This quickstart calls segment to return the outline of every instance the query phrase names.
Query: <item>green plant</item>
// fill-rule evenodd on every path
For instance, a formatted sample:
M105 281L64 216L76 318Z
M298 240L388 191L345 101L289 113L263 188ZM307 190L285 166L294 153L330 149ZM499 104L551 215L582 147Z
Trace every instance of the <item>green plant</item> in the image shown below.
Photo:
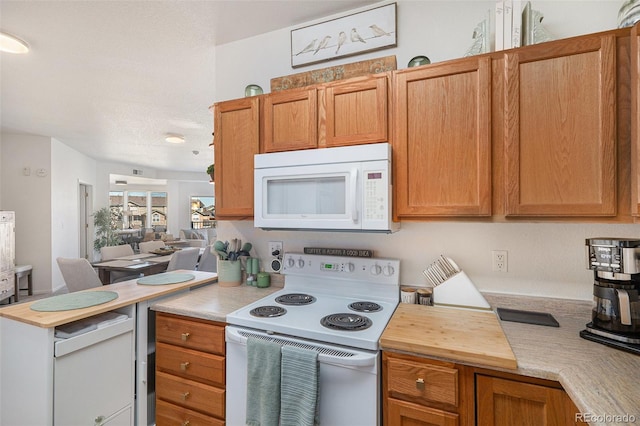
M210 164L212 165L209 165L206 171L210 176L212 181L214 180L214 164Z
M99 251L101 247L117 245L119 242L119 237L115 232L116 227L115 225L118 221L118 212L113 211L106 207L104 207L94 212L94 224L96 237L94 241L94 250Z

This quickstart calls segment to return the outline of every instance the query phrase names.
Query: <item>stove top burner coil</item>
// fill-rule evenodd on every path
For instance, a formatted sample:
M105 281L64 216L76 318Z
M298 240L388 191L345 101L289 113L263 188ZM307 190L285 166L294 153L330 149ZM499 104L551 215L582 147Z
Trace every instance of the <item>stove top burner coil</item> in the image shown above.
M327 315L321 319L321 325L334 330L353 331L358 331L367 329L372 326L372 321L368 318L360 315L349 313L337 313L335 314Z
M348 308L354 311L359 312L378 312L382 310L382 306L374 302L362 301L357 301L359 302L354 302L348 305Z
M285 305L297 306L306 305L316 302L316 297L307 294L299 293L291 293L289 294L285 294L277 297L275 300L278 303Z
M278 317L283 315L287 312L284 308L277 306L272 306L260 306L253 309L249 312L252 316L264 318L269 318Z

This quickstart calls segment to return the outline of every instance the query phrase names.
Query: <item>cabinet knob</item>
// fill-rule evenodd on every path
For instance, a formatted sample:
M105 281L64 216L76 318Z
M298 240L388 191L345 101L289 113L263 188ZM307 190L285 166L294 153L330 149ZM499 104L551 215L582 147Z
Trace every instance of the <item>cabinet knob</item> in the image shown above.
M186 340L190 337L190 333L186 332L184 333L182 333L181 336L182 341L188 341Z
M187 401L185 400L190 396L190 392L187 391L181 394L181 398L183 401Z
M419 377L416 381L416 388L419 390L424 390L425 384L424 379L420 378Z
M185 420L185 421L181 423L181 426L188 426L190 425L190 421L189 420Z
M187 361L185 362L180 363L180 368L182 371L186 371L188 367L191 364Z

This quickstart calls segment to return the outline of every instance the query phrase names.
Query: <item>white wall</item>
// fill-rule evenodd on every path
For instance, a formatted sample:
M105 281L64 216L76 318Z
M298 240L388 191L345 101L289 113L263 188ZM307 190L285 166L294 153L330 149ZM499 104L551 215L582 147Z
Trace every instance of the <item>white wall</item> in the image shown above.
M493 13L495 2L482 0L462 1L417 1L397 0L397 47L293 69L290 64L290 29L344 15L335 15L220 46L216 50L216 101L243 97L245 86L252 83L260 85L266 93L270 92L270 79L302 72L396 54L398 69L405 68L411 58L418 55L427 55L433 63L461 57L473 43L472 34L477 24L484 19L489 9ZM558 39L612 29L617 25L617 13L623 1L532 1L533 8L544 14L543 26ZM354 11L365 10L376 6L369 6Z
M96 160L86 156L56 140L52 138L51 151L51 260L52 265L51 288L55 290L65 285L56 261L56 257L63 257L76 258L80 256L80 226L79 187L80 183L95 186L96 182Z
M33 268L33 280L34 292L39 293L51 291L52 252L51 241L52 236L51 221L52 197L51 188L51 138L39 136L2 134L2 159L0 192L2 193L2 210L11 210L16 212L16 264L31 264ZM41 177L36 174L38 169L46 169L46 176ZM30 168L30 174L26 177L23 172L24 168Z
M364 248L373 249L377 257L401 258L401 282L408 285L427 285L421 271L442 254L449 256L457 262L481 290L509 293L589 300L592 296L592 273L586 269L584 238L599 236L640 238L640 227L633 225L526 223L403 222L400 231L391 235L281 231L264 231L254 228L251 221L218 221L218 239L226 240L237 237L253 243L256 251L251 253L268 261L267 241L284 241L285 252L300 252L306 246ZM399 68L405 68L410 58L423 53L435 62L461 57L472 43L471 36L476 25L494 5L494 1L412 1L398 0L398 47L296 69L290 67L290 28L221 46L217 50L216 89L217 101L241 97L247 84L256 83L269 93L270 79L299 72L395 54ZM533 8L544 13L543 25L552 33L561 38L616 28L617 13L622 1L533 1ZM491 249L508 250L508 273L499 273L491 271Z

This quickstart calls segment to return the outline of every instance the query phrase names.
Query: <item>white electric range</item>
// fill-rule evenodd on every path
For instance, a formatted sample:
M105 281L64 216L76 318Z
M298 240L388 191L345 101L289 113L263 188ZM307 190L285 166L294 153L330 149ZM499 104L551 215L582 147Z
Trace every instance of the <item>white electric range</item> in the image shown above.
M319 419L322 424L359 426L380 424L380 359L378 341L399 302L399 260L390 259L342 257L286 253L283 260L284 288L227 315L226 341L227 345L227 425L245 425L246 397L246 340L250 337L273 341L282 345L292 345L317 351L320 364L320 402Z

